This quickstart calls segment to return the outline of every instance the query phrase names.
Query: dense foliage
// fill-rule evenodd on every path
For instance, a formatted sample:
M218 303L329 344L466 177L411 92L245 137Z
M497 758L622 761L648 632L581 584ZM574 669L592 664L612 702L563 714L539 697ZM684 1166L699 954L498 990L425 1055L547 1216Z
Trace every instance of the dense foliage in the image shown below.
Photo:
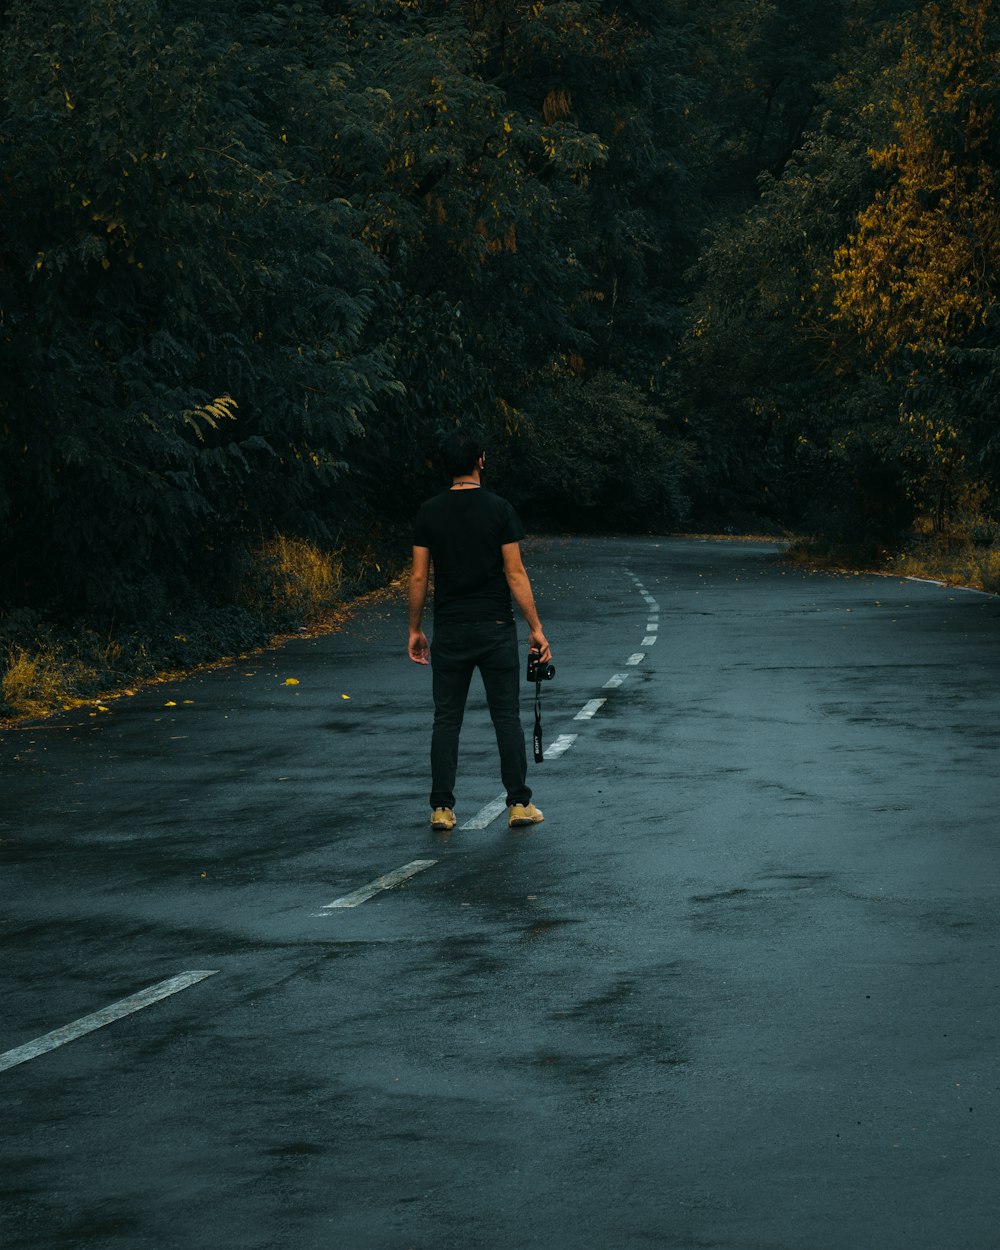
M1000 17L988 0L944 0L849 22L849 39L820 91L811 121L786 165L760 179L761 196L744 214L719 221L695 269L691 326L678 402L698 404L706 468L713 445L727 457L705 481L704 507L724 516L728 507L759 509L765 496L775 500L765 511L821 531L885 544L923 517L939 531L956 522L987 528L997 505L1000 442L992 399L1000 376L997 306L1000 223L997 178L1000 165Z
M536 523L608 528L795 527L889 539L926 515L940 528L961 517L990 521L1000 475L996 418L1000 20L988 0L718 0L305 0L290 4L180 0L10 0L0 5L0 431L0 610L130 623L170 618L180 603L216 610L245 604L269 545L282 536L360 550L380 527L400 526L438 481L434 450L443 427L470 418L490 429L499 486Z

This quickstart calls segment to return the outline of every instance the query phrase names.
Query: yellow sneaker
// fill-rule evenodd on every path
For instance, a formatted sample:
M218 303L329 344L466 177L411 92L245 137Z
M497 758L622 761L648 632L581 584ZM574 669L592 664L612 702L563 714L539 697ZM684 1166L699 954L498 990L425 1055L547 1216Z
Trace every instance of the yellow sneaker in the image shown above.
M527 826L541 822L545 819L542 812L530 802L526 804L512 804L509 808L509 827L511 828Z
M434 810L431 815L430 820L431 827L436 830L449 831L453 829L458 822L453 809L441 807Z

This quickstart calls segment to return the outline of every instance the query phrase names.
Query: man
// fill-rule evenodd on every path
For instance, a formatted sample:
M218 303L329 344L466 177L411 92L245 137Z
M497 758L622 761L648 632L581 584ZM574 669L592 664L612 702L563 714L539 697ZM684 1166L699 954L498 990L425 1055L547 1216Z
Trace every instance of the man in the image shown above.
M421 505L415 523L409 597L409 658L420 665L432 662L434 714L431 748L431 826L448 832L456 825L454 789L460 732L472 673L477 666L481 674L496 735L510 828L540 823L544 815L531 801L532 792L526 782L527 763L524 734L519 719L520 662L511 599L515 600L530 629L530 647L540 652L541 663L551 658L519 550L524 531L513 506L481 485L486 456L479 435L458 431L445 442L444 464L452 479L451 487ZM421 625L432 562L435 581L433 647L429 646Z

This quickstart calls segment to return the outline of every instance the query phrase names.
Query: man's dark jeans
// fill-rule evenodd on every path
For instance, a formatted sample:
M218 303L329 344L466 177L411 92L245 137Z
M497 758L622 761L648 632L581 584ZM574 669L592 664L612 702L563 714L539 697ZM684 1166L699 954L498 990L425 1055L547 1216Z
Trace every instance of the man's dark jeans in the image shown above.
M454 786L456 777L459 739L470 682L475 668L480 669L500 753L501 775L508 803L529 803L532 793L526 782L527 766L525 740L519 716L520 666L515 623L511 622L435 625L431 654L435 711L431 749L432 785L430 800L432 808L455 806Z

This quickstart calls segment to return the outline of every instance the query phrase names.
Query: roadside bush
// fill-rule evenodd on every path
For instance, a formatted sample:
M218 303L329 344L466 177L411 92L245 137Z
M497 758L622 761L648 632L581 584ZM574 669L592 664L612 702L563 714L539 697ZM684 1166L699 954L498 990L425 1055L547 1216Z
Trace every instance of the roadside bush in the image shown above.
M61 706L76 695L94 687L98 675L96 669L66 655L56 648L32 652L22 647L12 647L6 654L0 686L2 690L2 705L17 715L32 716L44 715Z
M277 628L290 627L312 623L336 605L344 580L343 562L339 553L330 554L304 539L282 535L278 535L264 542L252 557L244 585L246 605Z
M903 550L893 557L889 564L890 571L901 575L929 578L955 585L969 586L993 593L1000 593L1000 527L990 521L944 534L915 535Z

